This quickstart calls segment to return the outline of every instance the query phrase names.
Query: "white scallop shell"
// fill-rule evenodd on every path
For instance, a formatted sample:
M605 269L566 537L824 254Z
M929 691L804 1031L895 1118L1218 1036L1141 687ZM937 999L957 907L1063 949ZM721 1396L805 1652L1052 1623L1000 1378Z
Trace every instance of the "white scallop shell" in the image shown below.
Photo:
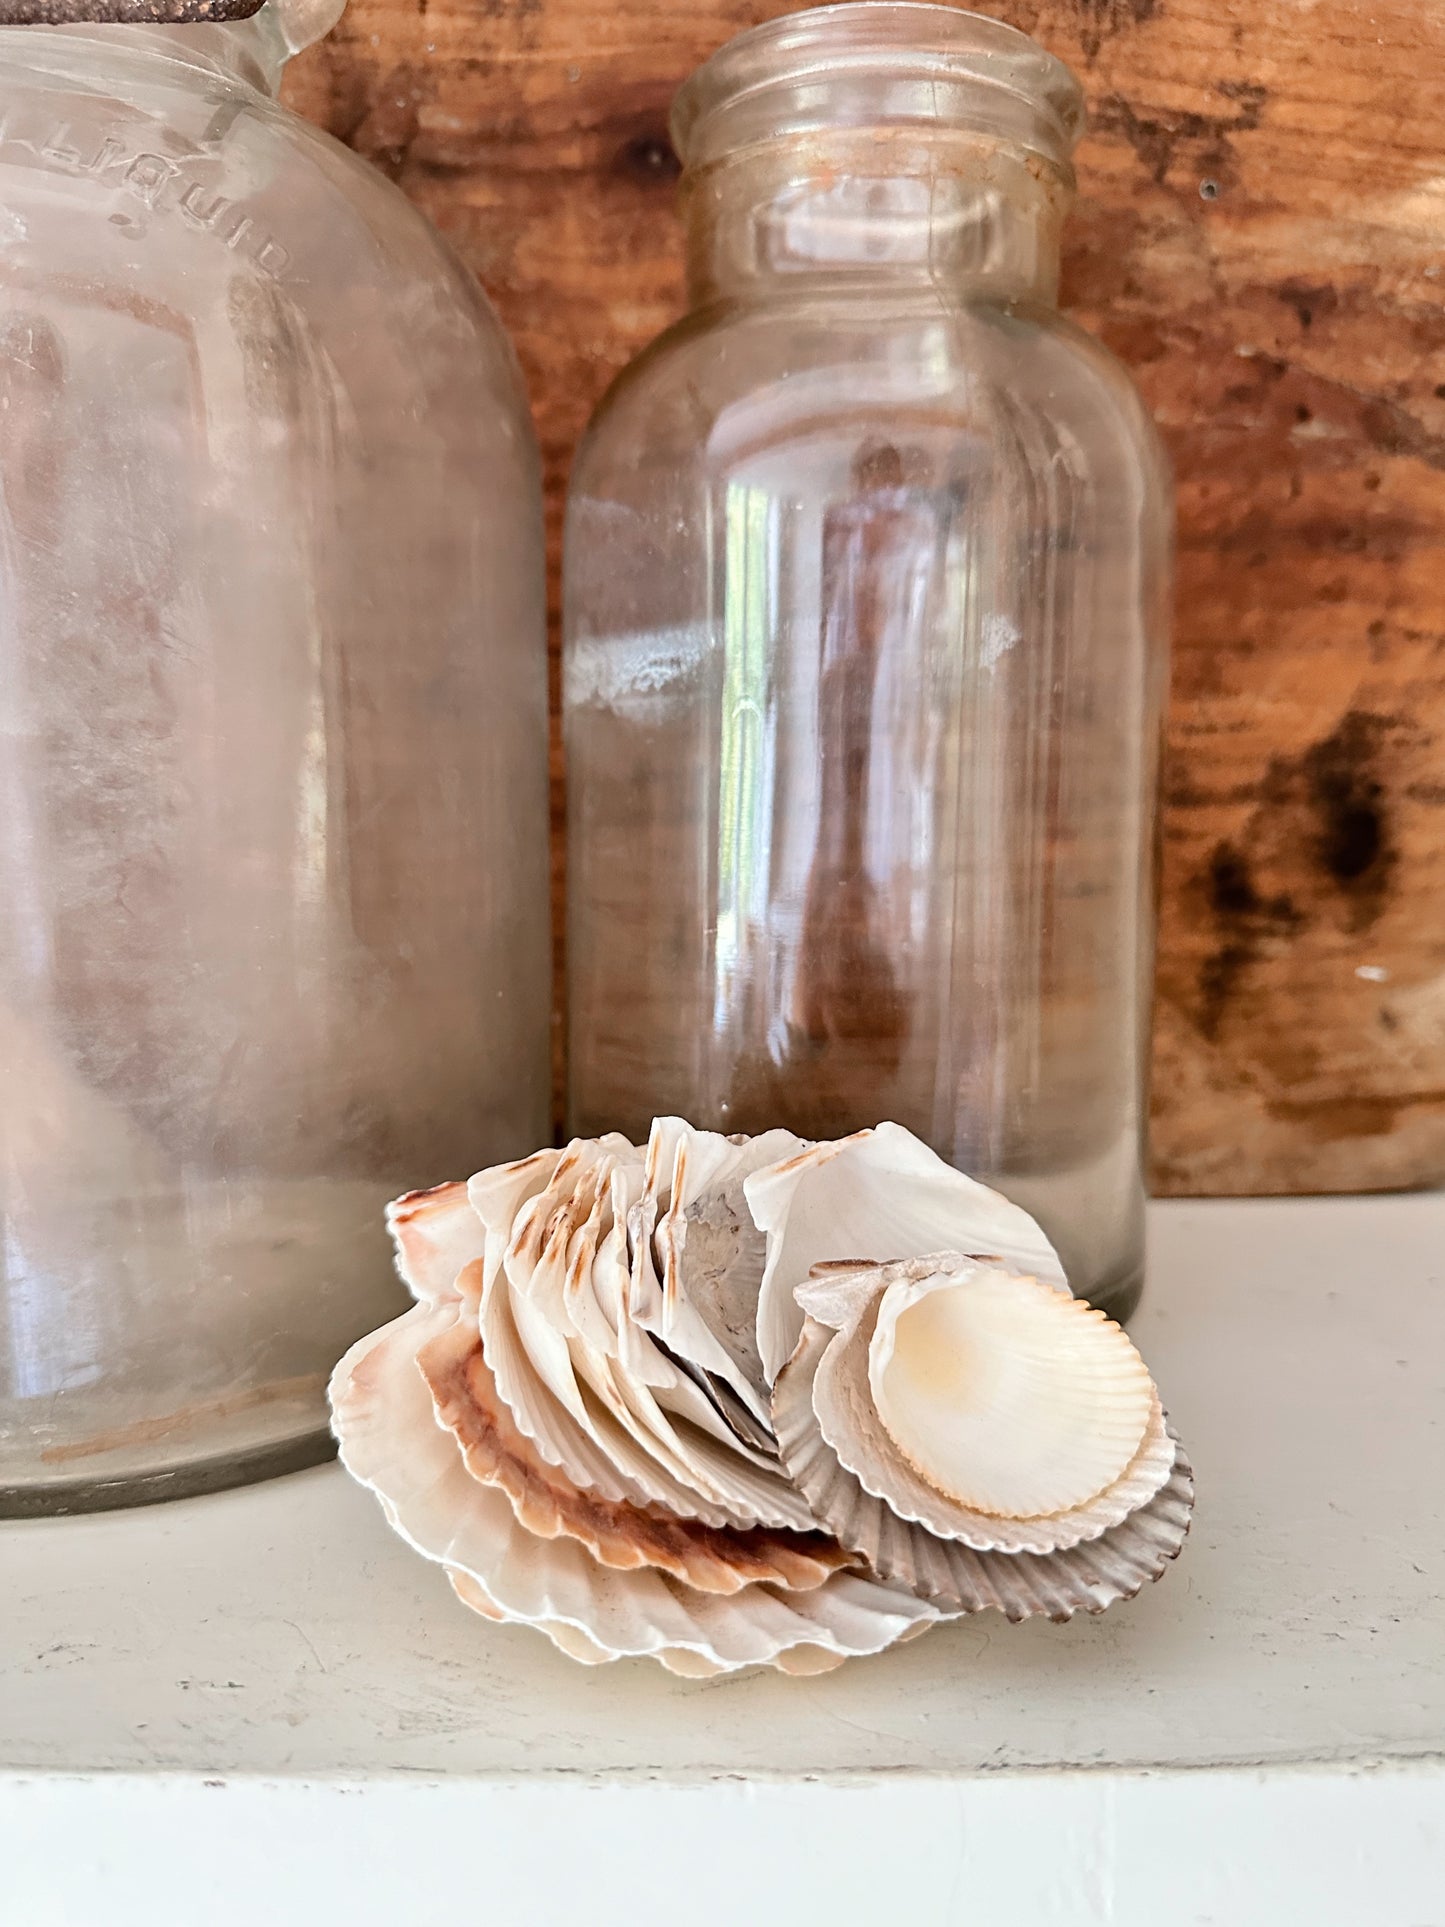
M652 1568L620 1573L602 1568L576 1539L540 1539L521 1527L505 1494L468 1474L455 1440L438 1422L415 1360L418 1348L454 1328L455 1306L418 1306L353 1347L336 1369L330 1390L342 1460L354 1477L377 1493L394 1528L423 1556L474 1580L492 1614L547 1629L568 1628L607 1656L668 1655L681 1665L691 1656L718 1672L777 1662L791 1652L800 1666L811 1667L825 1658L878 1652L944 1616L924 1600L846 1571L801 1594L757 1583L734 1595L701 1593Z
M774 1385L773 1412L785 1464L821 1520L880 1577L909 1587L947 1612L970 1613L993 1607L1015 1622L1038 1615L1064 1621L1078 1612L1096 1613L1135 1594L1160 1576L1181 1549L1189 1528L1194 1494L1192 1467L1165 1421L1172 1466L1162 1486L1124 1521L1093 1539L1069 1549L1047 1553L978 1551L957 1540L937 1537L924 1526L904 1519L866 1489L841 1463L821 1434L814 1410L817 1369L835 1339L831 1330L809 1317L795 1353Z
M887 1504L901 1519L922 1524L937 1537L958 1540L975 1550L1041 1554L1062 1550L1096 1537L1145 1504L1169 1477L1175 1454L1156 1395L1151 1396L1144 1438L1121 1478L1085 1505L1048 1516L1010 1519L958 1504L919 1475L899 1451L878 1417L869 1375L870 1350L884 1287L878 1286L854 1323L844 1331L830 1334L812 1383L815 1421L825 1443L869 1494ZM896 1268L879 1267L880 1279Z
M970 1509L1012 1518L1058 1514L1083 1507L1115 1488L1143 1444L1155 1395L1145 1363L1120 1327L1095 1308L994 1263L949 1257L888 1282L880 1297L867 1368L875 1412L894 1445L925 1481Z
M1034 1219L999 1194L956 1171L904 1128L886 1123L833 1143L818 1144L746 1178L744 1191L752 1217L766 1236L767 1256L759 1294L757 1348L770 1385L797 1345L804 1314L793 1296L818 1263L845 1260L877 1261L916 1258L942 1250L991 1255L1066 1292L1068 1288L1060 1261Z

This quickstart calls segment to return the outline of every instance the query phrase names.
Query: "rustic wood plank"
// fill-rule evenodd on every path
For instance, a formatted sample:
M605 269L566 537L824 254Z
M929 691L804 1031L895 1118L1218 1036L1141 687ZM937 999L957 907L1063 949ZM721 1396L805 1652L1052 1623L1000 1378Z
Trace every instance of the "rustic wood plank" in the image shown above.
M1445 273L1445 147L1438 114L1445 77L1445 8L1426 0L1011 0L992 9L1035 33L1085 77L1093 116L1068 247L1065 300L1134 367L1173 450L1180 490L1179 610L1165 823L1156 1085L1156 1182L1171 1192L1387 1187L1445 1180ZM665 115L674 85L733 30L784 8L757 0L354 0L340 28L294 67L288 98L392 175L450 237L494 297L527 373L547 466L553 565L567 462L588 414L612 375L681 308L680 243Z

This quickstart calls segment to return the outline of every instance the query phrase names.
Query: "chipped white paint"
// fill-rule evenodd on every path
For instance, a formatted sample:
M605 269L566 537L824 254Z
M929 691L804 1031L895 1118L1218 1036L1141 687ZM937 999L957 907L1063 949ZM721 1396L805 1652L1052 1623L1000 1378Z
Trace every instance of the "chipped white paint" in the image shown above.
M1198 1462L1200 1510L1182 1561L1156 1589L1096 1622L1007 1628L988 1615L823 1679L673 1682L638 1663L583 1671L522 1628L489 1628L455 1604L444 1581L391 1536L371 1501L331 1467L258 1489L130 1514L0 1527L0 1774L0 1846L6 1927L195 1927L329 1918L317 1896L344 1888L349 1927L408 1922L398 1839L427 1840L428 1879L517 1927L550 1927L583 1894L593 1927L677 1918L710 1927L734 1885L702 1876L725 1830L728 1862L777 1898L787 1877L807 1877L811 1899L796 1919L869 1919L882 1855L786 1857L807 1820L830 1842L888 1839L888 1910L945 1927L1001 1918L1014 1927L1173 1926L1445 1927L1445 1480L1445 1196L1173 1205L1156 1208L1150 1295L1134 1329ZM528 1848L545 1834L571 1842L566 1860Z
M423 1919L457 1917L516 1927L736 1927L740 1920L788 1920L816 1927L907 1921L950 1927L1439 1927L1445 1834L1445 1772L1351 1774L1227 1772L1209 1776L1021 1776L958 1781L896 1777L864 1785L766 1783L695 1788L395 1780L348 1787L277 1781L220 1782L127 1777L108 1786L50 1780L8 1790L5 1891L17 1927L302 1927L344 1920L347 1927L411 1927Z

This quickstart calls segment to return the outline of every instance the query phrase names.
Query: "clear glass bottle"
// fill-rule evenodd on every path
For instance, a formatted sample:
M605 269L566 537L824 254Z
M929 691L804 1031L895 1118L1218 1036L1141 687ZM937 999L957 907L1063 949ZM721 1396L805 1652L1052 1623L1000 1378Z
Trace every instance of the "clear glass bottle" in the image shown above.
M287 52L331 23L340 6L277 0L239 26L23 28L0 33L0 1512L59 1510L190 1492L307 1462L326 1452L325 1377L343 1346L397 1308L381 1204L401 1189L529 1150L548 1136L545 664L539 468L517 370L497 323L470 277L394 187L273 98Z
M1156 434L1125 372L1054 305L1082 96L1067 69L1015 29L941 6L849 3L778 19L730 42L680 92L672 125L684 168L691 311L624 372L600 407L574 467L565 550L570 1128L643 1130L652 1110L729 1131L785 1124L814 1137L893 1118L1038 1213L1084 1296L1127 1316L1142 1279L1142 1159L1151 977L1153 817L1166 651L1171 489Z

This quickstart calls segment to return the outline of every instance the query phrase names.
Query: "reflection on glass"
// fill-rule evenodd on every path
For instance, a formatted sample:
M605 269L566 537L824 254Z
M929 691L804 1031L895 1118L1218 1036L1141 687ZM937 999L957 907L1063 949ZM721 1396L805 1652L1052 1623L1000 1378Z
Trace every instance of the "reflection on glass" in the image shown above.
M274 5L239 25L4 33L0 109L13 129L66 127L66 152L92 156L123 137L171 182L151 199L16 138L0 148L4 232L0 359L0 1513L103 1504L227 1483L327 1452L325 1381L340 1351L402 1304L380 1211L398 1191L533 1149L548 1130L545 664L538 471L513 360L474 286L397 191L268 98L285 47ZM245 200L246 221L220 235L195 213Z
M1141 1280L1143 1094L1151 959L1151 827L1164 652L1170 498L1157 442L1126 376L1053 307L1078 95L1066 71L1012 29L947 9L859 5L795 18L743 36L697 76L677 106L694 306L605 400L574 468L566 541L564 667L569 799L569 1104L572 1129L645 1131L652 1112L674 1111L727 1131L789 1125L820 1138L893 1117L1039 1213L1083 1292L1127 1312Z

